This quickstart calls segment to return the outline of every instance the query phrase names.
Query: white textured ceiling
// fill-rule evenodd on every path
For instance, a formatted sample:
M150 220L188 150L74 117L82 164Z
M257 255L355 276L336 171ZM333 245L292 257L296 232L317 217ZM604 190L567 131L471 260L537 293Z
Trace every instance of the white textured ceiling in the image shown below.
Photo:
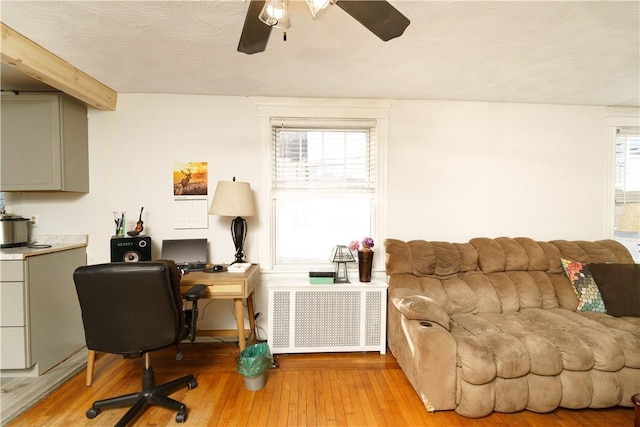
M214 1L0 1L0 20L10 27L120 93L162 93L267 96L460 100L595 105L640 106L640 1L417 1L391 0L392 4L412 21L402 37L384 43L335 5L317 21L313 21L304 1L290 1L291 28L287 30L287 41L283 41L282 30L273 29L266 52L248 55L236 51L248 3L240 0ZM10 89L17 76L3 72L2 89Z

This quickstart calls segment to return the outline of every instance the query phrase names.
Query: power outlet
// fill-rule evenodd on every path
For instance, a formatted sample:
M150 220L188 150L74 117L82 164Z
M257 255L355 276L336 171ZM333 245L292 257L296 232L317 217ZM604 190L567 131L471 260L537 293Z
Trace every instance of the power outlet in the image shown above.
M30 217L30 222L31 226L37 226L38 224L38 215L36 214L32 214Z

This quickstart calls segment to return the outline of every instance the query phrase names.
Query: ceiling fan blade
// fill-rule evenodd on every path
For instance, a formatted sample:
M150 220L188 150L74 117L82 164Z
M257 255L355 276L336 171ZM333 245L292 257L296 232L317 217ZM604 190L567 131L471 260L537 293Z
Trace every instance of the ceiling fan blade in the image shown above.
M272 27L260 21L258 17L261 12L265 2L264 0L251 0L248 9L238 46L237 51L249 54L263 52L266 48Z
M410 24L410 20L401 13L385 0L338 0L336 4L347 13L376 35L383 41L387 41L400 36Z

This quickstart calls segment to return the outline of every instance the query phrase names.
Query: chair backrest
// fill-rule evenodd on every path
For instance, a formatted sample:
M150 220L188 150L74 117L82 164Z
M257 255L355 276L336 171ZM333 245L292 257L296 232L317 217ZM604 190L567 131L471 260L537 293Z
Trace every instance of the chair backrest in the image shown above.
M169 261L156 261L158 262L112 263L79 267L74 273L74 280L80 304L86 339L88 349L103 352L123 354L139 354L175 344L180 340L180 334L184 325L184 317L179 290L180 275L174 273L175 265Z

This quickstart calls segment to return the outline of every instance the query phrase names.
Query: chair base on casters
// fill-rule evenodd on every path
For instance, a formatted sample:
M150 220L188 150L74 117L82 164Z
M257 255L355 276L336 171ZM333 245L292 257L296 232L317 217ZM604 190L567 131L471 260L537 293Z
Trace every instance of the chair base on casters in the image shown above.
M87 411L86 416L91 419L96 417L103 409L113 407L132 406L117 423L115 427L124 427L145 409L148 405L156 405L175 410L177 411L176 422L181 423L185 422L187 417L187 409L186 404L165 396L173 391L185 385L191 390L197 387L197 383L194 376L191 374L161 385L155 386L154 370L150 367L143 367L142 390L138 392L97 401L93 403L92 407Z

